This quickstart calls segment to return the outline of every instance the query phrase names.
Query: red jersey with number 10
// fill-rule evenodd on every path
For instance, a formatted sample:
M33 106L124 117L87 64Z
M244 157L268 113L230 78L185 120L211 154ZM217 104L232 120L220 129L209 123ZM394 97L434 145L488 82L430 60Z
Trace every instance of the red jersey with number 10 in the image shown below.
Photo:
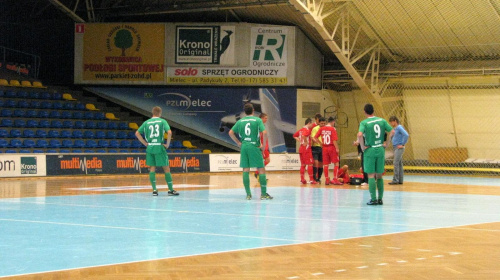
M338 140L338 138L337 133L335 128L329 125L324 125L326 126L321 127L318 131L314 137L317 138L320 136L322 137L323 147L329 147L334 146L333 142Z

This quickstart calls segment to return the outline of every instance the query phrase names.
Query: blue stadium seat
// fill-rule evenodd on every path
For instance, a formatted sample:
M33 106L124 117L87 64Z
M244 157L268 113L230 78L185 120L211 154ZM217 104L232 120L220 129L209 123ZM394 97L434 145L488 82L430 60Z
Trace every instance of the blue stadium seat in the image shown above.
M0 127L10 127L14 124L13 123L12 119L8 119L4 118L0 121Z
M0 138L4 138L8 137L9 134L7 130L2 128L1 130L0 128Z
M53 104L52 108L55 110L62 110L62 103L60 102L53 102Z
M61 149L60 148L59 153L70 153L70 150L68 149Z
M0 139L0 148L4 148L8 147L8 141L4 139Z
M44 130L38 129L37 131L36 129L35 137L38 138L46 138L47 134L48 133Z
M14 122L14 127L20 127L22 128L26 126L26 121L23 119L15 119Z
M175 149L183 148L182 142L177 140L175 140L171 142L170 147L170 148Z
M73 142L71 140L67 139L63 139L61 143L61 147L64 148L71 148L73 146Z
M26 126L28 128L34 128L38 127L38 122L37 120L29 119L28 121L27 119Z
M73 121L69 120L64 120L62 123L62 128L73 128Z
M28 101L24 100L20 100L19 102L18 100L17 107L22 108L30 108L30 103Z
M34 148L33 153L45 153L43 150L39 149L35 149Z
M11 117L13 113L11 109L2 109L0 112L0 116L3 118L9 118Z
M62 111L60 117L62 119L71 119L72 117L72 113L69 111Z
M48 92L42 92L39 94L39 98L42 99L48 100L52 99L52 95Z
M95 150L90 149L86 149L85 148L84 153L95 153Z
M116 149L108 149L108 153L118 153L118 150Z
M35 146L35 141L31 139L25 139L23 142L23 143L22 147L25 148L34 148Z
M5 94L3 90L0 90L0 97L4 97Z
M19 148L23 145L22 144L21 140L17 139L11 139L9 143L9 147L12 148Z
M49 130L48 135L47 133L47 138L59 138L60 134L59 130Z
M106 133L103 131L100 130L96 132L95 137L97 139L102 139L106 138Z
M73 143L73 147L76 148L83 148L85 146L85 142L83 140L79 139L75 140Z
M20 148L19 153L23 153L26 154L31 153L31 151L27 149L21 149Z
M39 109L41 106L40 102L35 100L36 101L31 101L30 104L30 108L35 109Z
M83 113L79 111L74 111L72 114L72 118L75 119L83 119Z
M18 90L17 95L18 98L27 99L29 95L28 92L24 91L19 91Z
M85 124L85 128L88 129L95 129L96 127L96 123L93 121L86 121Z
M73 130L72 134L72 138L83 138L83 131L79 130Z
M68 102L64 102L62 105L62 109L67 110L74 110L75 106L74 107L74 103Z
M188 149L183 149L182 152L185 153L192 153L192 150Z
M5 150L5 153L17 153L17 151L12 149L9 149Z
M86 130L85 129L83 138L94 138L95 136L93 131L91 130Z
M62 130L61 132L60 130L60 134L59 138L71 138L71 132L67 130Z
M46 110L39 110L37 113L37 118L48 118L49 116L49 112Z
M50 127L50 123L49 120L47 120L43 119L45 120L40 120L39 124L38 122L38 127L41 128L48 128Z
M204 152L200 149L195 149L191 151L194 153L200 153Z
M118 125L118 129L123 130L127 130L129 129L128 124L127 122L119 122Z
M86 109L85 106L85 104L81 103L76 103L75 106L75 110L79 110L82 111Z
M107 148L109 146L109 142L106 140L101 140L103 139L99 140L98 141L98 147L101 148Z
M50 118L55 119L59 119L61 118L61 114L60 112L56 110L52 110L51 112L50 110L49 116Z
M28 118L36 118L37 116L37 111L33 110L27 110L25 114L25 117Z
M85 148L97 148L97 142L94 140L90 140L92 139L88 140L85 143Z
M129 153L129 150L125 149L120 149L119 152L122 153Z
M38 139L40 140L37 140L36 144L36 148L47 148L48 144L47 140L43 139Z
M120 143L120 148L125 148L127 149L131 147L131 144L129 140L121 140Z
M61 147L61 143L60 140L55 139L51 139L49 142L48 148L56 148L56 149Z
M17 95L15 91L9 90L7 91L6 91L4 96L7 98L17 98Z
M19 109L15 109L13 112L12 116L18 118L24 117L26 112L23 110Z
M95 112L94 115L95 119L103 120L107 118L105 118L105 113L103 112Z
M52 149L48 149L47 151L46 149L46 153L58 153L57 150Z
M73 148L72 153L82 153L84 152L80 149L74 149Z
M35 131L31 129L27 129L23 130L23 137L26 138L31 138L35 137Z
M86 111L83 113L84 119L89 120L90 120L94 119L94 113L91 111Z
M127 139L128 137L127 132L123 131L118 131L116 135L117 139Z
M97 149L96 152L99 153L106 153L106 150L102 149Z
M119 148L120 146L120 142L117 140L113 140L115 139L109 141L109 148Z
M29 93L29 98L32 99L38 99L39 97L39 93L35 91Z
M111 130L109 130L108 132L107 130L106 137L106 138L111 139L115 139L116 137L116 132Z
M57 92L54 92L52 98L55 100L61 100L62 98L62 94Z
M131 148L142 148L144 147L142 143L139 142L141 141L136 140L132 140L131 144Z
M106 122L104 122L100 121L102 122L97 122L96 124L96 128L99 129L107 129L107 125Z
M181 153L184 152L180 149L173 149L173 153Z
M129 131L127 134L127 138L130 139L137 139L136 134L135 136L135 131Z
M11 129L10 132L10 137L13 138L19 138L21 135L21 131L18 129Z
M43 109L52 109L52 103L48 101L42 101L41 104L40 108Z
M54 128L58 128L58 129L62 128L62 122L59 120L52 120L50 124L50 127Z
M118 129L118 126L116 122L110 121L109 123L108 121L107 127L108 129L112 129L114 130Z
M4 106L4 102L1 98L0 101L0 108Z
M73 124L73 128L78 129L84 129L85 127L85 122L83 121L75 121Z
M131 152L134 153L142 153L145 152L137 149L136 149L132 149Z

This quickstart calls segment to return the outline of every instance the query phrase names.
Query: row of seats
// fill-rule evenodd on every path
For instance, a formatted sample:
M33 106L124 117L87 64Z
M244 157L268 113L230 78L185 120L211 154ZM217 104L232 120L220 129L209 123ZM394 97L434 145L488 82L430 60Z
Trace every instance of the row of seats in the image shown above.
M55 100L67 99L70 95L63 98L63 94L57 92L53 93L45 92L46 91L41 92L35 91L28 92L24 91L18 91L8 90L6 91L0 90L0 97L13 98L19 98L28 99L26 98L34 99Z
M77 140L63 139L62 141L58 139L50 139L52 140L40 139L36 140L30 139L26 139L22 140L18 139L10 139L10 141L4 139L0 139L0 148L135 148L137 149L145 147L137 140L106 140L102 139L97 141L91 139L87 140L75 139Z
M145 153L144 149L141 150L137 149L82 149L40 149L0 149L0 153L59 153ZM193 150L185 149L183 150L176 149L167 151L169 154L174 153L211 153L211 150Z
M120 130L126 130L130 129L130 124L124 122L104 121L100 122L92 121L81 121L61 120L55 119L51 120L45 119L40 120L32 119L9 119L6 117L0 121L0 127L37 128L55 128L60 129L64 128L69 129L97 129Z
M21 99L23 100L5 99L0 99L0 107L5 108L19 108L42 109L67 110L80 110L82 111L87 110L96 111L99 109L91 109L96 107L92 103L85 104L78 102L71 102L49 101L44 101Z
M0 86L22 87L27 87L42 88L46 88L41 82L37 81L33 81L33 82L26 80L21 81L13 79L9 81L8 81L5 79L0 79Z
M26 129L22 130L16 129L11 129L9 132L5 129L0 128L0 138L67 138L75 138L98 139L136 139L135 131L131 131L127 132L123 131L118 131L116 132L112 130L105 131L103 130L94 131L90 130L56 130L52 129L48 130L40 129L35 130L31 129Z
M44 110L25 110L17 109L13 110L9 109L0 109L0 116L3 118L12 118L10 117L19 118L41 118L64 119L75 119L98 120L106 120L105 113L101 112L97 112L85 111L86 112L78 111L62 111L50 110L52 111Z

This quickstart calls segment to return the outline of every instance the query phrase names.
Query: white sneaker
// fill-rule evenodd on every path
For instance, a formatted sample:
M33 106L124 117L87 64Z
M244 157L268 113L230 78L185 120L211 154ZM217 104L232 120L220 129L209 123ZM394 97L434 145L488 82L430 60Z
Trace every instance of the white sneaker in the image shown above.
M363 186L369 185L365 182L364 182L360 185Z

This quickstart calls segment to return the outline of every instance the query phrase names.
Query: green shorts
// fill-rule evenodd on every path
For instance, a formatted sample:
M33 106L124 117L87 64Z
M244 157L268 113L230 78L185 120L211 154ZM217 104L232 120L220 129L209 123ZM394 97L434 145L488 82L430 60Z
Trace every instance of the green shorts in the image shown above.
M363 167L363 171L368 174L371 174L376 173L380 174L384 173L385 167L385 148L383 147L378 147L376 148L369 148L364 151L363 158L364 165Z
M154 154L150 153L146 153L146 165L151 166L169 166L168 156L166 151L165 149L161 149L163 150L159 153Z
M240 162L240 167L245 168L250 168L254 167L259 168L263 168L264 164L262 152L260 148L252 145L244 145L241 147Z

